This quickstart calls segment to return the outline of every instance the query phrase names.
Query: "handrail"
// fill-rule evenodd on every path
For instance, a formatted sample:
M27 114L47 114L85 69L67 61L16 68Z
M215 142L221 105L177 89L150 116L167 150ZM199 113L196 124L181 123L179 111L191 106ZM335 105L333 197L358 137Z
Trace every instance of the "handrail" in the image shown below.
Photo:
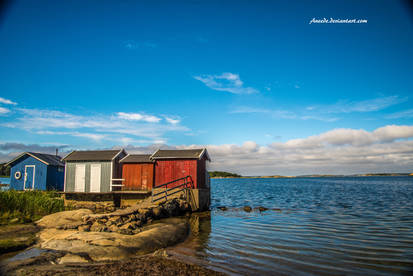
M178 179L156 186L153 187L152 192L152 202L155 202L165 198L166 201L169 195L170 196L177 193L192 187L192 182L193 184L192 177L189 175L186 176ZM184 181L184 183L168 189L168 185L175 183L182 180ZM154 189L158 188L162 188L160 187L165 187L165 190L154 194ZM155 199L153 198L157 196L162 194L164 194L164 196ZM182 188L177 191L175 191L172 193L167 193L174 190L180 188Z
M157 186L154 186L154 188L158 188L169 185L169 184L185 179L190 178L192 183L192 177L189 175L186 176L178 179L176 179L174 180Z

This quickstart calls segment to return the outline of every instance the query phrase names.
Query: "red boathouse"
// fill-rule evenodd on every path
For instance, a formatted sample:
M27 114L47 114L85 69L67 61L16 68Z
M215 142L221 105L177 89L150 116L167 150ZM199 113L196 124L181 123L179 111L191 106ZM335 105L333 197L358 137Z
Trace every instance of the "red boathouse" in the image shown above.
M197 189L209 189L209 175L207 169L207 161L211 162L211 160L206 149L167 150L157 150L150 158L155 161L155 187L185 177L190 176L192 180L192 188ZM173 187L180 184L180 182L176 182L167 187Z

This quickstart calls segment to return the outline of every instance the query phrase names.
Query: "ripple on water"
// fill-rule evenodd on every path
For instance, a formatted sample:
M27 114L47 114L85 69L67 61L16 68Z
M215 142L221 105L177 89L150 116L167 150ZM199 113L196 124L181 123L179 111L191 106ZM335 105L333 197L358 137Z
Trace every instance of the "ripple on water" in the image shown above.
M215 179L211 180L212 202L211 216L202 217L196 225L191 225L193 232L190 241L180 245L176 252L193 257L212 268L232 274L289 275L341 275L345 274L358 275L403 275L413 270L413 177L348 177L344 178L251 179ZM247 213L241 210L246 205L253 207L264 206L271 209L261 213L257 210ZM228 211L216 210L217 205L230 207Z

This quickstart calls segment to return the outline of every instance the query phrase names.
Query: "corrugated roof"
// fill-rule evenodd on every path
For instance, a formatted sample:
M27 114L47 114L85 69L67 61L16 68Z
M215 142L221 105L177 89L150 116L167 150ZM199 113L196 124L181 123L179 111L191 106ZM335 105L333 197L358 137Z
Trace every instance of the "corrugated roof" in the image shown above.
M173 150L159 150L154 153L150 158L155 160L158 159L199 159L205 154L208 160L210 160L209 156L205 148L203 149L193 149Z
M154 162L150 159L151 155L147 154L131 154L129 155L128 155L119 161L122 163L152 163Z
M123 149L121 150L107 150L85 151L74 151L62 159L65 161L110 161L118 155Z
M56 155L41 153L29 152L25 152L15 158L6 164L7 165L11 165L21 158L22 157L26 155L28 155L46 164L46 165L59 166L64 166L64 164L61 160L61 157Z

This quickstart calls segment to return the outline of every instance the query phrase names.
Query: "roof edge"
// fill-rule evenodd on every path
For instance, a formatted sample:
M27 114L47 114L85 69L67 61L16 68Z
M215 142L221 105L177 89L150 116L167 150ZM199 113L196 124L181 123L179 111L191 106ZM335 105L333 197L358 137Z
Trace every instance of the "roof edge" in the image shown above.
M122 152L124 152L126 154L125 150L122 148L121 148L117 154L111 159L112 161Z
M152 157L161 149L159 147L149 158L151 160L156 160Z
M34 155L29 152L25 152L21 154L12 160L5 164L7 166L8 166L16 161L25 155L28 155L33 158L47 165L51 165L49 163L41 159Z
M5 164L5 166L8 166L13 163L17 160L21 158L23 156L27 154L27 152L24 152L22 153L10 161Z
M70 156L70 155L76 151L77 150L72 150L72 151L60 160L65 161L66 158Z
M130 156L129 152L126 156L119 160L119 164L120 163L129 156Z
M161 149L159 149L150 156L151 161L152 160L167 159L196 159L201 160L204 155L206 155L207 160L211 162L212 162L210 157L206 148L202 148L202 150L198 157L194 157L186 158L188 157L183 158L177 157L154 157L154 155ZM190 148L189 150L191 150Z
M211 162L212 162L208 152L206 148L203 148L203 149L200 155L199 159L201 159L203 155L206 155L207 160Z

